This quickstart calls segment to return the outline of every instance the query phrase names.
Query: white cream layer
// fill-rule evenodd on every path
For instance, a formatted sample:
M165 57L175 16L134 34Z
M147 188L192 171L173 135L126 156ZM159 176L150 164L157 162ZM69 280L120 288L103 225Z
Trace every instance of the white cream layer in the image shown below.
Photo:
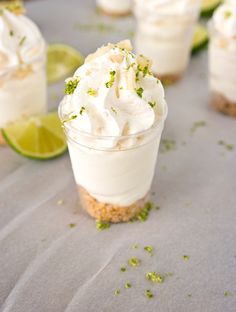
M97 0L97 3L98 7L102 9L108 13L115 14L125 14L130 12L131 10L131 4L132 0Z

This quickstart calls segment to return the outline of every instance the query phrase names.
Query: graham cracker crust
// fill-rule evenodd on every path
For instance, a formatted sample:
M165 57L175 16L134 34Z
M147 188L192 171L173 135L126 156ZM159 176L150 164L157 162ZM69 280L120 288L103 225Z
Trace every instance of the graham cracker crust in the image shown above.
M118 13L105 10L104 8L98 7L98 12L99 12L104 15L115 18L126 17L130 15L131 15L131 11L129 11L122 13Z
M213 107L218 111L219 111L227 115L232 117L236 117L236 100L235 102L231 101L221 94L216 92L212 92L211 94L211 98L210 102L212 106Z
M181 79L182 79L183 73L173 74L169 74L159 75L154 73L154 76L158 78L163 84L165 86L171 85L175 83Z
M101 221L105 221L115 223L123 222L127 222L139 214L142 210L146 202L146 197L137 201L133 204L128 206L121 206L105 203L100 202L89 194L82 186L78 186L82 207L94 218Z

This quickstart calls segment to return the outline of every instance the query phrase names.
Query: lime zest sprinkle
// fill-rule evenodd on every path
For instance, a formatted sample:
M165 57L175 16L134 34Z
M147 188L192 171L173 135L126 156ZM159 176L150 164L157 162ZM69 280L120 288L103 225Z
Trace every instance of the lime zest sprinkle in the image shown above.
M142 222L144 222L148 219L149 213L151 210L153 206L154 205L150 202L147 202L144 207L142 211L141 211L137 217L138 220Z
M175 150L176 148L176 144L175 140L171 139L169 139L165 138L167 139L162 139L161 142L161 147L160 149L161 153L169 152Z
M151 290L147 289L149 290L145 290L145 296L149 299L153 298L153 294Z
M137 89L135 89L135 90L137 94L141 99L142 97L143 91L144 91L142 87L141 87Z
M139 247L139 245L138 244L134 244L132 247L132 249L138 249Z
M89 88L87 92L87 94L91 95L89 96L95 96L93 97L97 96L97 90L93 89L94 88Z
M158 205L154 208L157 210L160 210L160 205Z
M103 221L99 220L96 220L96 226L97 230L101 231L106 229L110 228L110 223L108 222Z
M126 282L125 287L127 289L131 288L132 286L130 282Z
M82 106L79 113L80 113L81 116L85 110L85 108L86 107Z
M152 107L150 108L154 108L156 105L156 101L149 101L148 104Z
M10 30L9 33L10 36L14 36L14 31L12 30Z
M198 121L194 122L192 128L190 129L193 134L198 128L203 127L207 125L206 121L202 120L200 121Z
M73 77L66 80L66 84L65 91L64 89L65 94L69 95L73 94L76 88L77 88L78 82L79 84L80 78L78 77Z
M59 199L57 202L57 206L58 204L59 206L64 204L64 200L63 199Z
M227 150L232 151L234 148L235 147L231 144L226 143L222 140L219 140L218 143L220 145L225 146L225 147Z
M184 255L182 256L183 260L188 261L190 258L190 256L186 255Z
M19 44L19 46L22 46L24 43L26 39L26 36L24 36L20 39Z
M232 12L230 11L225 11L224 14L224 18L226 19L232 16Z
M114 295L119 295L120 293L120 289L116 289L114 292Z
M111 106L111 110L116 114L117 114L117 112L113 106Z
M68 225L71 229L72 228L76 227L77 224L75 223L71 223Z
M126 270L126 266L125 268L124 266L120 268L121 273L122 272L126 272L127 268Z
M77 118L79 116L77 115L73 115L68 118L63 120L62 122L63 124L67 122L71 121Z
M164 276L160 274L158 274L155 272L150 272L146 273L146 279L155 283L163 283L164 281Z
M224 291L224 296L226 297L231 295L232 294L228 291Z
M111 88L113 85L114 84L116 71L110 71L110 80L107 82L105 84L107 88Z
M131 266L135 266L133 267L138 266L139 266L141 261L136 257L133 257L128 260L128 264Z
M145 245L144 250L147 251L152 257L154 253L154 248L150 245L146 246Z

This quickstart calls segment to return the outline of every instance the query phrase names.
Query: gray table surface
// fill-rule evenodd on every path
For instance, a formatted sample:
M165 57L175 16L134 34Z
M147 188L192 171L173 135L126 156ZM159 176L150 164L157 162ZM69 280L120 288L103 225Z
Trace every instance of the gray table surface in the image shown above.
M213 111L208 105L207 74L207 53L204 52L192 59L183 81L165 90L169 108L169 114L163 137L177 141L175 150L159 155L153 187L153 202L160 205L160 210L153 210L147 222L114 225L108 230L98 232L94 221L78 208L77 195L68 154L54 161L40 162L26 159L16 154L7 147L0 147L0 303L2 312L61 312L140 311L179 312L236 312L236 307L236 120ZM115 42L128 36L134 26L132 18L113 20L97 15L93 1L71 0L27 1L28 14L40 27L48 42L64 42L76 47L85 55L108 41ZM63 82L49 88L50 109L55 109L63 92ZM165 278L164 284L152 284L144 279L147 271L156 271L163 274L174 273ZM136 268L130 268L124 273L120 272L120 268L133 255L141 259L141 265ZM154 245L155 254L152 258L142 249L146 245ZM206 126L197 128L195 132L190 132L194 122L202 120L206 121ZM235 146L231 151L217 143L220 139ZM154 294L154 299L147 299L144 294L145 289L151 289ZM123 285L129 280L132 284L132 288L126 290ZM113 291L119 287L121 291L120 296L114 296ZM139 244L139 249L132 249L132 244ZM182 255L189 255L189 260L184 261ZM103 27L100 23L105 23L114 27ZM65 200L61 206L56 203L61 199ZM75 228L70 228L69 223L76 223ZM85 24L98 25L92 27Z

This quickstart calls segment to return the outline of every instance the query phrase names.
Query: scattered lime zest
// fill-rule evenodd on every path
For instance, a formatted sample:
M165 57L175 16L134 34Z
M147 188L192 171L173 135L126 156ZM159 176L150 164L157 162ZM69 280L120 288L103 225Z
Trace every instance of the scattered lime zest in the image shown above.
M144 250L147 251L152 257L154 253L154 248L150 245L146 246L145 245Z
M79 77L71 77L73 78L66 79L66 84L65 91L64 89L65 94L69 95L73 94L78 85L79 81L80 81Z
M176 149L176 144L175 140L171 139L168 139L166 138L161 140L160 152L163 153L169 152L172 151Z
M224 14L224 18L226 19L232 16L232 12L230 11L225 11Z
M135 266L139 266L141 262L137 257L133 257L129 259L128 262L129 265L135 267Z
M183 260L188 261L190 258L190 256L186 255L184 255L182 256Z
M142 87L141 87L137 89L135 89L135 90L137 94L141 99L142 97L143 91L144 91Z
M224 296L227 297L231 295L232 294L228 291L224 291Z
M105 83L105 84L107 88L111 88L113 85L114 84L116 71L110 71L110 77L109 81Z
M117 289L114 291L114 295L119 295L121 291L119 290L121 289Z
M144 208L139 214L137 217L138 220L142 222L145 222L148 218L150 212L153 206L154 205L150 202L147 202L145 206L144 207Z
M121 273L122 272L126 272L127 268L123 266L123 267L120 268Z
M139 245L138 244L134 244L132 247L132 249L138 249L139 247Z
M106 229L110 228L110 223L108 222L97 220L96 221L96 226L97 230L101 231Z
M159 205L155 206L156 211L157 210L160 210L161 206L160 208L160 205Z
M225 143L223 140L219 140L218 143L220 145L225 146L226 149L232 151L234 148L235 147L231 144Z
M125 287L127 289L131 288L132 286L133 285L129 282L126 282Z
M191 132L194 133L198 128L203 127L207 125L206 121L202 120L203 121L198 121L194 122L192 128L191 127Z
M10 30L9 33L10 36L14 36L14 31L12 30Z
M163 283L164 281L164 276L160 274L158 274L155 272L150 272L146 273L146 279L155 283Z
M117 112L113 106L111 106L111 110L116 114L117 114Z
M85 110L85 108L86 107L82 106L79 113L80 113L81 116Z
M77 224L75 223L71 223L68 225L71 229L72 228L76 227Z
M64 200L63 199L59 199L57 202L57 205L60 206L64 204Z
M145 290L145 296L149 299L153 298L154 295L153 295L152 291L148 289L149 290Z

